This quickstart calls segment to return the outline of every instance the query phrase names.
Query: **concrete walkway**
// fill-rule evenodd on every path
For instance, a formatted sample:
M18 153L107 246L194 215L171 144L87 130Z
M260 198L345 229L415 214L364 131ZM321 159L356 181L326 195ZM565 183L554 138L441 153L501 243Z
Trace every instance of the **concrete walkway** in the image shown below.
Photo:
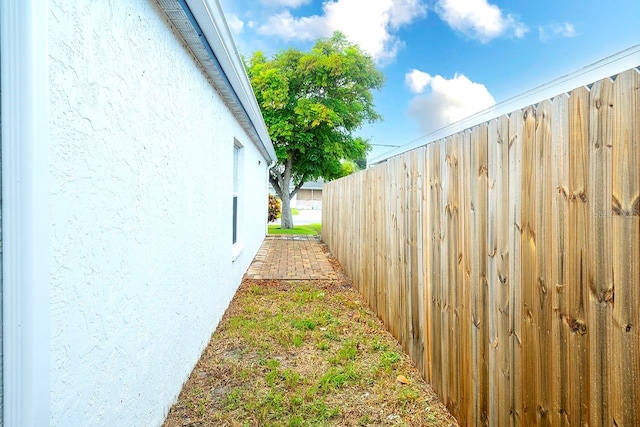
M315 236L306 236L292 235L290 236L267 236L247 272L244 278L262 280L314 280L337 279L338 276L329 262L325 253L326 248Z

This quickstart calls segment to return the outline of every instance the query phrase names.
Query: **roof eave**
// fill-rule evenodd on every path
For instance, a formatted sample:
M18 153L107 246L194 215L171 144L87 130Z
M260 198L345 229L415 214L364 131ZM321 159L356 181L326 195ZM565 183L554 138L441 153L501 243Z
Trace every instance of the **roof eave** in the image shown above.
M273 163L277 158L259 107L243 64L232 37L219 2L215 0L156 0L178 32L197 61L207 74L225 102L266 160Z

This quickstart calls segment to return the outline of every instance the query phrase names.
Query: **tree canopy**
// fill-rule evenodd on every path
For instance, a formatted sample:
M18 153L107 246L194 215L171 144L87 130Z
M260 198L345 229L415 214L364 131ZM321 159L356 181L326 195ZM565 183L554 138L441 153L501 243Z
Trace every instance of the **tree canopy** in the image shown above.
M342 163L346 160L362 159L370 147L366 140L353 134L365 123L380 120L381 116L374 109L372 90L380 89L384 82L384 76L375 66L375 62L356 45L349 43L344 35L338 32L330 38L318 40L309 53L291 49L280 52L269 59L261 52L255 52L248 62L247 70L278 158L276 166L271 169L270 181L283 202L283 228L289 228L285 211L289 209L289 198L294 196L304 182L321 178L330 180L344 175L346 169Z

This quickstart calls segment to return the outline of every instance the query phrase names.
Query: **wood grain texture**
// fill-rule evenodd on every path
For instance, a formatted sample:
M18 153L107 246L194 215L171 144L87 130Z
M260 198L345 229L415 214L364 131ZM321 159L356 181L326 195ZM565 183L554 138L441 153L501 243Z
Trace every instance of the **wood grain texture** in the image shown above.
M509 304L510 308L509 315L510 337L509 343L510 355L511 388L510 403L510 425L519 426L523 424L523 406L522 343L522 264L521 247L522 225L522 193L521 189L523 176L522 163L523 115L521 111L516 111L510 115L509 122L509 245L510 252L509 265L509 275L512 284L509 294Z
M568 323L570 331L568 338L569 382L567 415L570 423L581 425L588 423L588 405L589 388L587 359L588 329L586 313L588 292L588 271L589 259L588 240L590 220L589 201L587 194L589 183L589 162L588 131L589 91L585 88L579 88L572 91L569 101L569 151L569 221L570 227L568 260L569 266L566 294L566 311L563 315L564 321Z
M398 156L365 171L326 184L323 194L323 239L343 265L360 293L405 349L461 425L519 426L538 425L640 425L640 75L636 69L530 106Z
M613 296L612 254L607 245L611 238L611 225L607 213L612 200L611 187L611 151L613 139L613 81L606 79L593 84L590 93L589 116L589 173L591 180L587 197L591 204L591 225L588 240L589 253L588 278L589 287L587 323L590 328L588 336L589 359L590 395L589 421L591 425L609 425L611 419L608 402L610 379L609 368L611 341L610 331L612 326Z
M569 225L568 217L569 167L569 135L568 118L569 98L565 93L554 98L552 108L552 148L551 169L553 188L553 194L551 202L552 223L550 232L552 236L549 249L551 256L551 267L552 304L553 308L551 328L551 345L554 350L550 355L550 363L552 371L551 388L551 412L550 417L552 424L565 426L569 424L566 411L568 395L568 377L569 361L567 357L567 342L570 331L568 325L563 316L566 311L566 285L568 278L568 247Z
M617 76L613 86L612 186L611 215L613 258L613 279L614 297L612 327L612 364L612 423L619 426L637 425L640 418L640 240L640 160L640 78L637 70L631 70Z

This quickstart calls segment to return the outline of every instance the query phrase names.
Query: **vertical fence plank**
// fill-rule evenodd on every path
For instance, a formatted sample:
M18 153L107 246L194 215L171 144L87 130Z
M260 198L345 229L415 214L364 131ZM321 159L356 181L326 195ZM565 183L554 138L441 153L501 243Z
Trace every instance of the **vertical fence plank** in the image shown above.
M554 350L551 345L551 334L553 319L552 295L553 287L551 275L552 252L550 248L553 243L552 226L552 197L554 192L551 167L552 159L552 106L551 101L545 100L538 105L536 117L536 174L538 183L536 190L536 214L537 236L536 242L537 274L537 281L535 289L535 297L538 322L538 341L540 345L536 362L540 367L540 388L537 397L537 424L542 425L551 425L551 396L550 389L553 375L552 366L548 361L549 356Z
M570 134L569 146L570 150L569 179L570 188L569 207L570 224L573 229L569 238L569 263L570 267L567 285L567 311L565 318L570 328L568 353L569 361L569 397L568 418L570 423L580 425L588 423L588 403L589 389L587 360L588 330L586 312L588 289L588 250L589 204L587 193L589 184L588 169L589 164L588 129L589 91L585 88L578 88L571 93L569 122Z
M471 200L471 221L473 234L471 279L472 293L475 299L475 303L472 312L472 318L475 328L472 334L473 350L475 391L477 398L475 412L475 424L487 424L488 408L488 354L487 283L487 172L487 124L473 128L471 134L471 186L470 190Z
M612 199L611 188L611 151L613 134L612 111L613 102L612 83L608 78L594 84L591 89L589 109L589 172L591 179L587 197L591 204L590 218L592 222L589 238L589 294L588 315L589 335L588 333L590 392L589 398L590 406L590 425L611 425L607 399L609 392L609 375L608 366L610 357L613 298L612 268L611 251L607 250L607 245L611 238L611 232L608 211Z
M537 171L535 162L536 158L536 111L534 107L529 107L524 111L523 116L524 125L522 139L522 191L521 212L522 224L521 249L522 271L521 281L522 291L522 331L523 347L522 362L527 368L523 373L523 421L525 425L534 425L536 421L536 410L540 388L540 366L537 362L538 354L528 349L539 348L538 319L536 296L537 276L536 241L536 201Z
M423 371L424 357L424 344L422 314L423 307L422 302L422 263L421 252L422 248L421 205L422 179L420 162L421 154L421 150L415 150L411 152L411 163L410 167L411 177L410 205L411 207L411 229L409 233L411 256L410 284L411 300L411 314L412 359L421 372Z
M424 365L425 363L425 377L429 382L434 383L433 370L433 354L432 350L435 345L433 337L433 308L432 304L433 292L433 278L432 274L433 268L433 238L432 240L433 229L432 225L433 219L433 182L432 165L430 161L432 156L433 144L424 147L424 157L422 160L424 167L424 179L425 181L422 194L423 200L422 204L424 213L423 218L423 262L424 268L422 272L424 285L424 303L425 347Z
M446 265L448 279L445 283L448 295L447 313L448 317L450 350L448 356L450 360L450 376L449 380L450 398L450 405L453 413L458 413L460 409L460 386L459 382L460 374L459 368L460 364L460 345L459 304L461 281L458 268L460 257L460 249L458 245L460 240L460 224L459 213L460 209L459 186L460 165L459 160L460 142L455 134L447 140L445 163L448 171L447 205L445 207L445 215L447 219L447 246L446 259L450 261Z
M553 237L547 250L551 253L551 278L553 314L553 320L551 326L551 345L554 350L550 354L551 360L550 364L553 374L550 387L551 403L551 421L553 425L569 425L568 419L566 415L568 392L568 369L567 342L570 331L568 325L563 316L566 311L566 290L568 261L567 257L568 251L569 224L568 217L569 169L569 140L568 117L569 100L565 93L554 98L552 108L552 132L553 136L551 165L553 198L551 202L552 222L550 233Z
M475 410L477 397L474 393L474 383L475 361L473 357L473 344L472 337L476 330L472 317L472 308L476 305L473 296L471 279L472 259L472 246L473 238L471 220L471 198L470 194L471 176L471 134L468 130L461 133L461 134L462 146L460 152L461 177L459 185L461 197L461 210L460 208L462 235L463 240L461 249L462 257L460 266L461 270L462 288L460 324L461 332L461 353L460 358L461 365L460 369L462 378L460 384L461 389L460 408L458 419L461 425L471 424L475 417Z
M433 364L433 372L434 380L432 384L438 392L440 396L443 396L443 378L442 359L441 355L443 338L441 313L442 309L441 280L441 222L442 200L441 196L442 192L440 161L440 153L441 149L439 144L432 144L431 147L432 180L431 178L432 227L431 239L432 243L431 247L432 253L432 280L431 284L432 292L432 303L433 346L431 349Z
M451 374L450 353L451 345L449 307L450 309L449 296L449 269L447 268L449 244L449 236L447 208L449 203L449 189L450 185L449 176L449 172L446 160L447 153L446 140L443 140L439 142L440 148L439 152L441 201L440 224L440 234L439 238L440 250L440 281L438 284L438 290L440 297L441 337L441 342L440 361L442 369L442 393L443 401L448 408L451 408L451 395L450 384Z
M521 304L522 298L522 264L521 247L522 225L522 183L523 177L522 162L523 138L522 134L523 124L523 115L521 111L517 111L510 114L509 125L509 247L510 252L509 263L509 276L511 280L511 285L509 293L509 300L510 350L511 354L510 367L511 390L510 409L511 425L518 426L523 424L523 386L522 363L522 308Z
M497 268L497 243L499 226L497 222L497 212L501 204L500 196L496 184L498 180L496 175L500 169L501 163L499 158L500 154L498 143L498 137L497 120L491 120L488 124L488 189L487 236L488 258L487 271L488 299L490 303L488 314L489 341L488 370L489 395L488 402L488 423L496 424L500 398L498 394L499 372L497 365L499 340L498 335L499 310L497 294L499 290Z
M386 175L386 168L379 167L375 169L375 184L376 200L374 205L376 210L375 220L377 221L375 227L377 237L375 241L376 248L375 269L374 267L375 275L376 301L377 310L375 314L384 322L384 316L386 300L386 280L385 276L387 269L385 230L388 223L385 210L386 196L386 189L384 184ZM323 212L326 210L323 205ZM336 227L341 228L336 223Z
M444 403L451 412L452 408L451 377L452 364L451 366L451 347L452 345L450 332L452 327L451 321L450 310L451 306L450 297L451 282L449 265L451 240L449 234L451 230L450 206L451 168L448 151L449 151L450 138L441 142L442 148L440 152L441 181L442 193L442 204L443 208L440 227L441 231L440 246L441 244L441 262L440 267L441 273L441 279L439 285L439 290L441 297L442 340L441 363L443 374L443 381L442 394Z
M478 306L481 299L480 273L481 265L480 245L482 244L478 235L481 231L478 215L478 190L479 152L479 129L476 127L471 130L470 137L469 188L470 204L469 217L470 231L475 238L470 243L470 302L471 322L473 326L471 330L471 350L470 359L472 363L472 409L468 423L474 425L480 425L480 405L482 388L481 355L481 343L483 339L480 332L481 307Z
M488 159L489 186L488 195L488 212L489 222L488 226L489 252L488 279L490 308L489 317L489 346L490 397L489 404L490 412L489 425L509 425L510 370L509 345L509 250L508 246L509 238L509 174L509 118L503 116L489 124Z
M640 422L640 253L640 120L640 77L637 70L633 69L619 75L614 82L612 160L612 191L611 222L612 226L614 299L612 335L613 335L612 398L612 423L619 426L636 425Z

